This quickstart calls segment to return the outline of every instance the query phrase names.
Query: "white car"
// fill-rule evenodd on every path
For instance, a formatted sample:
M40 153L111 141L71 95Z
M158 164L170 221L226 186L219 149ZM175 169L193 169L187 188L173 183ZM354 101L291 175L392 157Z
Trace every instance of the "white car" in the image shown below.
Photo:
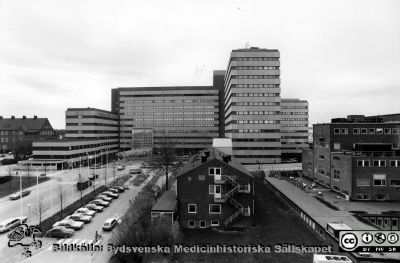
M11 218L4 221L0 223L0 232L5 232L21 224L26 223L26 222L28 218L26 217L14 217L16 218Z
M75 211L75 213L88 215L93 216L97 213L96 212L87 208L79 208L79 209Z
M110 202L105 201L101 199L96 199L90 202L90 203L100 206L106 207L109 206Z
M112 198L105 195L100 194L102 195L97 196L97 198L105 201L110 202L113 200Z
M71 219L75 221L80 221L86 223L88 223L92 221L92 216L84 214L80 214L76 213L78 214L73 214L69 216L66 217L65 220Z
M55 223L52 227L54 228L59 226L63 226L74 230L78 230L82 229L84 223L79 221L75 221L71 219L66 219L68 220L63 220Z
M111 219L107 219L104 224L102 228L103 228L104 231L110 231L118 224L118 220L115 218L109 218Z

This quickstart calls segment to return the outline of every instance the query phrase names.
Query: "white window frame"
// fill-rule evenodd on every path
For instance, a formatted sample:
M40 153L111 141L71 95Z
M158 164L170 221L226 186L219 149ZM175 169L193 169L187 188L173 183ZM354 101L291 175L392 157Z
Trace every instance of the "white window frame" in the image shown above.
M368 133L368 129L366 128L361 128L360 130L360 134L365 135L369 134Z
M386 187L386 174L374 174L373 177L373 186L378 187ZM375 181L381 181L381 183L383 182L383 184L380 184L379 185L375 184Z
M340 134L341 129L339 128L334 128L334 134Z
M368 128L368 134L375 134L376 133L376 129L374 128ZM371 132L372 131L374 132Z
M348 134L348 128L341 128L341 134Z
M189 205L188 203L188 213L193 214L197 213L197 204L190 203ZM195 208L195 212L191 212L190 210L190 206L192 206L193 204Z
M353 134L360 134L360 128L353 128Z
M222 208L221 204L209 204L209 214L221 214L222 212ZM212 212L212 211L211 207L214 206L218 206L219 208L219 212Z
M207 223L206 220L200 220L199 223L199 228L206 228L207 227ZM202 226L202 223L204 223L204 226Z
M188 228L195 228L196 227L195 220L188 220ZM191 223L193 223L193 226L191 226Z
M222 175L222 168L218 167L210 167L209 170L209 175L211 176L218 175ZM219 173L216 172L219 171Z
M211 220L210 224L213 228L214 225L214 227L218 227L219 225L219 220Z

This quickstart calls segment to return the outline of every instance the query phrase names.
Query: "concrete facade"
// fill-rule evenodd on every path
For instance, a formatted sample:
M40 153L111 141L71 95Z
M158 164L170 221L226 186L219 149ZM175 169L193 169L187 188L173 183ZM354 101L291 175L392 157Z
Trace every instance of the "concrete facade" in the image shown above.
M66 110L66 131L65 138L56 139L44 141L35 141L33 144L33 156L35 165L41 165L38 161L49 162L53 160L64 160L63 167L67 167L91 164L104 162L111 161L113 157L118 151L118 116L108 111L91 108L71 108Z
M301 160L302 149L308 147L308 133L309 117L309 106L308 101L304 100L294 99L287 99L281 98L281 136L282 158L286 160L293 159Z
M278 50L274 49L265 49L252 48L233 50L231 53L225 78L224 106L225 118L225 136L231 138L233 142L233 154L236 159L243 164L260 163L281 163L281 126L280 122L281 118L280 113L281 109L280 105L281 101L280 94L280 54Z
M191 153L211 146L213 138L219 137L219 90L211 86L192 86L186 87L143 87L119 88L112 92L113 96L114 106L113 112L117 112L119 116L119 134L120 142L119 147L121 151L132 150L132 129L153 129L153 142L155 148L160 148L164 137L168 137L172 142L177 150L186 153Z

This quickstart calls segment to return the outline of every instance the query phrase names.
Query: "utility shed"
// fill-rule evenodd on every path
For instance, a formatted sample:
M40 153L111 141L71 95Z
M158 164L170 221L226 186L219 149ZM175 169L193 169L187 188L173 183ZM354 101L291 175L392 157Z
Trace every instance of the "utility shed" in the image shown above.
M154 220L163 221L167 220L171 222L171 228L173 225L173 223L176 217L177 203L176 196L176 192L172 191L166 191L159 199L154 206L151 211L151 221L153 222L156 221Z

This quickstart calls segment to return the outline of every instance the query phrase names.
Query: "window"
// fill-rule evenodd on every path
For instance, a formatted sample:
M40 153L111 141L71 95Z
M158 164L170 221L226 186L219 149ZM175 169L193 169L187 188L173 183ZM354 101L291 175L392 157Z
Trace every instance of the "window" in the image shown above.
M392 130L392 134L399 134L399 128L393 128Z
M334 143L334 150L340 150L341 148L341 143L335 142Z
M371 134L375 134L375 128L369 128L368 133Z
M373 162L373 166L376 167L385 167L386 165L386 161L384 160L374 160Z
M336 180L340 180L340 171L335 169L334 170L333 179Z
M383 134L383 128L376 128L376 134Z
M393 149L398 149L399 147L399 143L393 143L392 146Z
M192 177L188 177L188 181L192 181Z
M353 134L359 134L360 133L360 129L358 128L354 128L353 130Z
M210 204L209 207L209 214L221 214L221 205L219 204Z
M367 134L367 129L365 128L361 128L361 134Z
M188 220L188 227L191 228L195 228L195 221L193 220Z
M357 200L362 200L363 199L363 195L361 194L357 194Z
M368 194L364 194L364 200L369 200L370 198Z
M340 128L334 128L334 134L340 134Z
M390 160L390 165L391 167L395 167L400 166L400 160L395 161L397 160Z
M209 168L209 175L221 175L221 168Z
M370 180L368 179L357 179L357 186L370 186Z
M209 185L209 194L214 194L215 193L215 189L214 191L215 188L215 185Z
M199 181L204 181L205 180L205 176L203 175L199 175L198 178Z
M370 161L368 160L357 160L357 166L360 167L369 167L370 165Z
M319 155L319 159L324 160L326 158L322 155Z
M385 195L381 194L377 194L377 200L385 200Z
M341 131L342 134L348 134L348 129L346 128L342 128Z
M211 220L211 226L219 226L219 221L217 220Z
M188 204L188 213L196 213L197 211L197 205L195 204Z
M325 174L325 171L324 170L319 168L317 171L319 171L317 172L323 175Z
M389 128L384 128L384 134L391 134L391 129Z
M199 222L200 228L206 228L206 221L205 220L202 220Z
M392 179L390 182L390 186L400 186L400 179Z
M373 175L373 186L386 186L386 175L384 174L377 174Z

